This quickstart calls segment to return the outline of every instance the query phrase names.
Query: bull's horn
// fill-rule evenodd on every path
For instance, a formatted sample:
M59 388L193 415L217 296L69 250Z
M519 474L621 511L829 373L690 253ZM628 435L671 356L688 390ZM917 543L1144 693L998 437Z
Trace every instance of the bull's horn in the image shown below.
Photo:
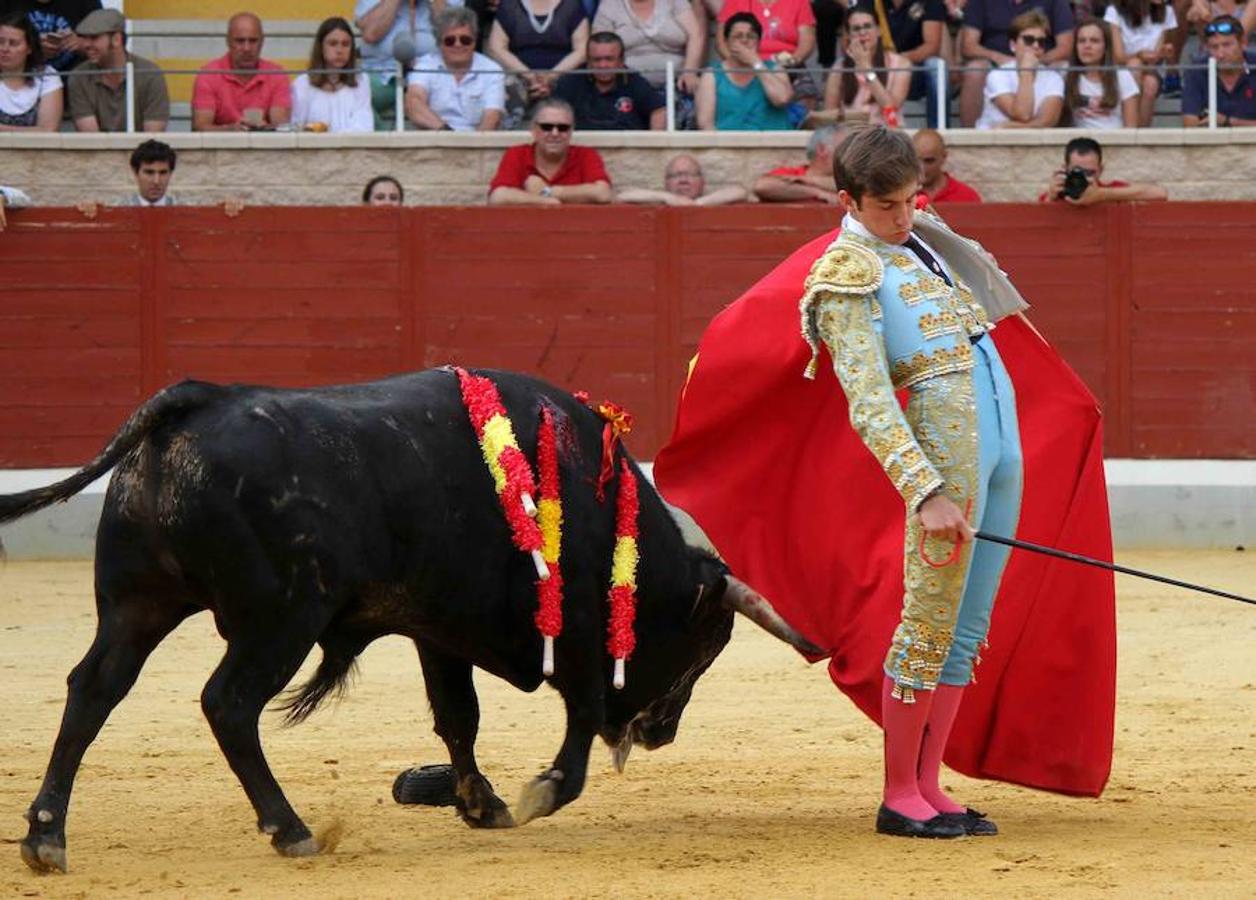
M790 644L804 654L815 656L826 656L825 651L813 644L795 630L780 616L767 599L738 579L730 575L726 577L726 587L723 597L725 605L749 618L769 633Z
M634 739L629 728L624 736L616 746L612 748L611 752L612 762L615 770L619 775L624 772L627 760L634 745Z

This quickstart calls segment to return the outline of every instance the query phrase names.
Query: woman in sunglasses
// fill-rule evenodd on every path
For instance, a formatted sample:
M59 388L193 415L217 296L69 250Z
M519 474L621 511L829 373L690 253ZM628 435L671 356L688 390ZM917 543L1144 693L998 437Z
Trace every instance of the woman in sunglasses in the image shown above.
M358 57L354 36L350 25L343 17L331 17L322 22L317 31L310 56L309 71L297 77L292 86L293 103L292 124L301 129L318 132L370 132L374 127L369 79L357 69Z
M1009 29L1009 40L1016 60L998 66L991 70L985 83L983 112L974 126L979 129L1014 128L1051 128L1059 122L1064 103L1064 81L1059 73L1045 66L1042 61L1047 48L1050 24L1041 10L1033 9L1015 17Z
M435 20L438 52L420 58L407 79L405 106L407 118L418 128L431 130L490 131L499 129L505 108L505 75L500 65L488 57L475 51L479 25L477 13L465 7L448 7Z

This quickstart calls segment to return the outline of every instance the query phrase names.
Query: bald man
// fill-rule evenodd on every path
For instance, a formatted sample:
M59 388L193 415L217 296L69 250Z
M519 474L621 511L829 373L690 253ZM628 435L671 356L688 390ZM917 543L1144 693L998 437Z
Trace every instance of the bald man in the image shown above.
M278 65L261 58L264 37L261 19L252 13L242 12L232 16L228 24L226 39L228 50L224 56L208 62L197 75L194 86L192 126L195 131L232 131L271 130L290 121L292 104L288 77Z
M926 196L931 204L955 202L983 202L977 191L945 171L947 148L941 134L933 129L920 129L914 134L913 141L921 166L921 193Z
M739 186L726 186L707 193L701 165L696 158L688 154L680 154L670 160L665 169L663 190L641 189L630 189L620 192L616 198L619 203L662 204L672 206L710 206L741 202L747 199L747 191Z

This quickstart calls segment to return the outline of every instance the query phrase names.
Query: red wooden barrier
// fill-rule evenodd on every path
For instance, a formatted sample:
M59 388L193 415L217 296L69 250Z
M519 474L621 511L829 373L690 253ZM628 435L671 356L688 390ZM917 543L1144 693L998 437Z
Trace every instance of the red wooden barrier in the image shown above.
M800 243L838 224L832 208L741 206L706 210L632 208L513 210L478 208L254 208L231 220L218 209L107 210L91 223L66 210L20 210L0 237L0 468L80 464L92 456L136 404L163 384L185 377L295 385L357 380L449 362L524 370L623 403L637 415L632 448L648 459L667 437L687 362L709 318ZM1256 205L1175 203L1080 210L1032 205L954 206L944 211L956 228L986 243L1034 306L1031 316L1088 383L1105 406L1109 456L1256 458Z

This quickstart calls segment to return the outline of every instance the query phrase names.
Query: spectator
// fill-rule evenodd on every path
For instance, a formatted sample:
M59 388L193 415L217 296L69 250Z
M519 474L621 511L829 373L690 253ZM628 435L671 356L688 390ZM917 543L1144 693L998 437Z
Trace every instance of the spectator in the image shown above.
M755 17L760 27L760 43L757 52L763 61L774 61L779 67L788 71L793 93L792 98L808 111L815 107L819 92L815 83L805 66L806 61L815 49L815 15L808 0L724 0L717 20L725 26L724 30L717 29L717 51L722 60L731 62L726 25L735 15L746 14Z
M1138 103L1138 127L1149 127L1152 123L1156 98L1160 93L1162 82L1159 66L1176 62L1177 57L1173 43L1167 39L1168 34L1176 29L1178 23L1172 3L1162 0L1116 0L1104 11L1104 20L1112 26L1111 32L1113 56L1117 63L1130 66L1140 91Z
M488 55L517 78L512 84L513 102L508 102L515 119L524 115L534 103L549 96L558 77L565 72L582 67L585 63L589 26L581 0L501 0L488 40Z
M177 155L173 148L161 141L149 139L137 146L130 156L130 164L137 191L120 199L114 205L122 207L164 207L182 205L181 201L168 190L177 162ZM86 201L77 205L79 210L87 219L94 219L97 215L101 204L95 201ZM224 202L224 212L229 217L236 217L245 206L241 200L232 198Z
M926 116L929 127L938 127L938 90L942 92L941 98L945 109L949 110L950 87L939 82L939 69L943 55L943 36L947 29L948 13L944 0L886 0L884 5L887 27L892 39L894 50L913 67L907 99L916 100L926 98Z
M841 34L844 26L847 9L845 0L812 0L811 6L816 22L816 40L817 44L816 59L821 69L826 70L830 69L838 59Z
M0 132L56 131L61 119L64 101L62 80L53 67L45 64L39 35L30 19L20 11L0 16Z
M1168 196L1164 187L1154 183L1129 183L1119 180L1103 181L1102 148L1096 140L1083 137L1069 141L1064 152L1064 168L1055 171L1046 189L1038 198L1039 202L1064 201L1081 207L1105 202L1167 200Z
M833 157L848 133L844 125L827 125L816 129L809 138L806 150L807 163L799 166L779 167L758 178L754 183L753 192L759 200L766 202L814 202L832 204L838 203L833 174Z
M1218 124L1224 126L1256 126L1256 76L1251 71L1244 57L1244 31L1239 21L1231 16L1219 16L1204 26L1207 53L1217 63L1216 112ZM1193 69L1187 72L1184 82L1182 104L1183 126L1208 126L1209 112L1207 108L1208 86L1208 70Z
M362 65L369 75L377 129L389 129L395 118L395 83L398 59L405 67L412 66L417 58L437 52L433 23L447 8L464 6L463 0L355 0L354 18L362 37L361 55Z
M732 185L707 192L702 169L697 159L688 154L679 154L666 164L663 190L631 189L620 192L616 198L618 202L642 204L662 204L670 206L711 206L742 202L747 199L747 191L740 186Z
M135 125L145 132L165 132L170 113L167 85L161 70L151 61L128 53L126 49L126 23L122 14L112 9L101 9L88 14L75 28L87 60L76 68L66 87L69 116L79 132L117 132L126 131L127 97L125 68L127 61L133 62L136 93L134 102Z
M244 12L230 17L227 30L228 53L207 63L196 76L193 91L193 131L268 130L290 121L292 105L289 81L277 64L260 58L264 42L262 22L255 14Z
M320 132L371 132L374 128L374 117L371 102L371 91L368 77L355 71L358 62L355 40L350 24L343 17L331 17L321 23L314 38L309 61L309 71L298 76L292 84L292 123L299 128Z
M1015 62L1021 55L1014 43L1013 21L1033 10L1040 10L1046 18L1047 45L1044 53L1038 54L1042 63L1052 66L1064 66L1072 54L1072 37L1075 20L1068 0L966 0L960 50L964 63L960 100L960 116L963 127L972 127L984 110L986 78L991 68Z
M399 181L390 175L380 175L371 179L365 186L362 196L362 204L370 206L400 206L404 204L404 191Z
M469 7L450 8L437 17L436 26L440 47L439 53L422 57L407 79L406 106L407 118L420 128L434 130L491 131L499 128L505 107L505 80L501 67L494 61L474 50L478 34L479 18Z
M913 141L921 166L921 178L920 193L926 197L930 204L957 202L983 202L977 191L945 170L948 155L947 148L941 133L932 129L919 129L913 136Z
M1250 34L1253 27L1256 27L1256 7L1252 3L1241 0L1185 0L1185 20L1191 25L1195 26L1196 34L1203 30L1206 25L1220 16L1228 16L1239 20L1245 34Z
M1064 123L1083 128L1115 129L1139 126L1139 89L1132 74L1127 69L1115 69L1111 26L1103 20L1090 17L1081 21L1075 31L1073 52L1070 67L1065 76Z
M665 89L666 67L670 61L677 73L677 87L682 94L691 96L696 93L701 69L705 60L705 32L699 29L698 21L688 0L601 0L591 27L594 32L613 32L622 40L627 66L638 71L657 90Z
M536 105L531 128L533 143L511 147L505 152L489 188L488 203L496 205L606 204L613 200L611 185L600 154L594 149L571 144L574 125L574 111L566 101L556 98L545 98Z
M24 192L16 188L0 185L0 231L4 230L7 225L5 210L9 208L21 208L31 205L30 197Z
M1045 66L1043 59L1048 42L1049 25L1044 14L1035 8L1013 19L1009 34L1017 57L1010 62L1001 64L990 72L985 84L985 104L982 114L975 127L979 129L1055 127L1063 109L1064 83L1058 72Z
M553 95L569 102L575 111L577 128L588 130L663 130L667 124L664 98L638 72L625 72L624 45L618 36L610 32L598 32L590 37L587 47L587 67L592 71L588 74L567 74L558 79Z
M793 126L786 107L793 93L788 76L778 68L774 60L764 61L760 59L759 48L762 28L757 18L749 13L737 13L723 23L723 32L728 52L728 69L717 59L701 77L696 103L698 127L703 130L740 130L755 131L790 130Z
M897 124L897 111L908 97L912 76L908 59L895 53L886 53L882 46L876 14L868 8L855 6L848 11L846 50L840 63L832 69L826 80L823 109L836 111L838 120L862 122Z
M7 12L25 11L36 30L45 61L59 72L67 72L83 61L81 39L74 33L78 25L89 13L102 8L101 0L13 0L5 4Z

